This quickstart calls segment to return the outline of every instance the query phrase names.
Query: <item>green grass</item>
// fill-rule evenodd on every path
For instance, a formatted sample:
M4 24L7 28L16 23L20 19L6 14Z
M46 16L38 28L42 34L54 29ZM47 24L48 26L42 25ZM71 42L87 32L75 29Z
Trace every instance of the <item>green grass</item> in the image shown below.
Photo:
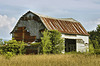
M57 54L59 55L55 54L57 55L22 55L14 56L9 59L6 59L5 56L0 56L0 66L100 66L100 55L85 54Z

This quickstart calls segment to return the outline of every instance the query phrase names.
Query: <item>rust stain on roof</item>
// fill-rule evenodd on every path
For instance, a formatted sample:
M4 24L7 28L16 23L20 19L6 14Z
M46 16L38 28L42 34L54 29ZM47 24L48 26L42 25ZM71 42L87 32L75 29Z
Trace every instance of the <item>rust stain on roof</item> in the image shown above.
M89 35L82 25L80 25L82 24L72 18L53 18L48 16L37 14L39 13L34 13L30 11L25 14L23 16L29 13L31 13L37 15L41 20L48 30L57 30L62 33L71 34L85 35ZM11 33L16 29L14 28L12 32ZM18 25L19 21L18 21L17 25L15 27Z
M82 25L78 22L76 21L70 21L63 19L65 20L61 19L58 19L45 17L40 17L43 22L48 30L57 30L61 32L61 33L74 34L85 35L89 35Z

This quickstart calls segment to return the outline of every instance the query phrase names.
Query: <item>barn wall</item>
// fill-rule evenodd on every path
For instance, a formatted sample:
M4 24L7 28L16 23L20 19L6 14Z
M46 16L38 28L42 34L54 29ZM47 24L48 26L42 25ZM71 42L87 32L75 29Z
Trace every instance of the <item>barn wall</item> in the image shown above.
M18 41L31 42L35 41L36 37L37 36L30 36L30 34L31 33L27 32L26 27L17 27L16 31L13 33L13 38Z
M79 52L84 52L89 51L89 36L84 36L78 35L76 36L80 38L84 41L82 42L77 40L76 47L77 45L77 50L76 48L77 52L81 51Z
M84 43L89 43L89 36L77 35L77 37L83 39Z
M88 49L89 45L88 47L89 41L89 36L77 35L68 35L62 34L62 38L71 39L76 39L76 50L77 52L81 51L79 52L84 52L88 51Z
M77 48L76 51L79 52L86 52L90 50L88 48L89 46L82 43L76 43Z
M41 21L40 21L39 17L34 14L30 13L27 14L21 17L18 23L15 28L14 32L16 32L17 28L20 27L26 27L25 30L30 33L30 36L36 36L36 39L40 39L40 38L42 35L40 31L44 29L45 29L45 27ZM14 37L14 33L12 33L13 38Z

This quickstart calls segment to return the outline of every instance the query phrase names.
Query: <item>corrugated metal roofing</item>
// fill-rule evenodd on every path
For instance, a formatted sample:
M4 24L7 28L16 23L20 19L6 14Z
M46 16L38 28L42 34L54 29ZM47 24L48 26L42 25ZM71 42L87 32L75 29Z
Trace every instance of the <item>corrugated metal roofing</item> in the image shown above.
M31 13L36 15L41 19L43 23L46 27L48 30L57 30L62 33L70 34L74 34L85 35L89 35L82 25L77 21L72 18L53 18L48 16L37 14L39 13L34 13L30 11L25 14L23 15L29 14L27 13ZM16 29L14 28L12 32L11 33ZM18 23L17 22L17 24L18 24ZM16 26L15 25L15 27L16 27Z
M72 19L58 19L45 17L40 17L44 24L48 30L57 30L61 32L61 33L74 34L85 35L89 35L82 25L78 22L75 20L71 18Z

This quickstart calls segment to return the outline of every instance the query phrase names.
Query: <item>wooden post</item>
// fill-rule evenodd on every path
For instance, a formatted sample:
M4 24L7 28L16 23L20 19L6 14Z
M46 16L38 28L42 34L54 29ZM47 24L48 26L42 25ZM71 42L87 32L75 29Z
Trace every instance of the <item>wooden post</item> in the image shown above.
M39 55L40 48L39 50L39 45L38 47L38 51L37 49L38 53Z
M21 29L23 30L22 35L23 40L22 38L23 43L24 41L24 27Z

